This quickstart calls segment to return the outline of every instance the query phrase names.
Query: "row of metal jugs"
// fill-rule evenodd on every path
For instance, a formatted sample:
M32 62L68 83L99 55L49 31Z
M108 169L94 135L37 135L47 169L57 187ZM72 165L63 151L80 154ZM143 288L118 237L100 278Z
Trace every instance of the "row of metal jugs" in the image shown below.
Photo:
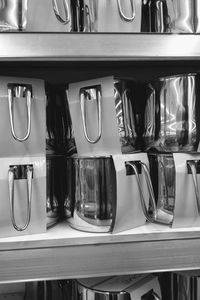
M21 294L23 294L23 299L32 300L97 300L162 300L198 300L200 296L199 283L200 282L199 271L190 271L150 274L140 274L106 277L99 277L74 280L43 281L39 282L26 282L21 288Z
M147 275L145 274L139 275L114 276L110 277L90 278L75 280L69 280L47 281L25 283L23 289L24 299L31 300L94 300L98 299L99 300L160 300L162 299L160 286L158 276L151 274Z
M96 145L100 142L105 132L101 132L100 119L104 122L106 113L104 108L106 88L105 83L110 82L114 92L113 96L117 121L120 144L122 153L128 155L144 150L148 152L148 165L141 161L134 161L134 156L130 156L127 166L127 172L135 173L139 187L142 206L147 221L170 225L173 223L176 194L176 173L174 152L185 155L181 162L185 167L184 171L193 178L194 187L198 212L200 212L200 202L198 188L198 174L200 170L200 157L198 153L200 121L199 116L198 78L197 74L184 74L160 78L146 85L146 97L143 122L143 133L139 136L142 118L138 117L135 110L138 99L135 90L137 85L135 82L114 78L102 78L91 81L69 85L68 106L64 89L53 104L50 98L56 99L54 92L49 92L49 101L47 107L47 127L48 131L47 146L50 150L65 152L64 163L66 170L65 192L63 209L65 217L71 226L80 230L100 232L112 231L117 203L116 196L117 185L115 168L111 152L107 152L107 155L100 155L94 150L91 155L80 153L83 143L89 144L95 149ZM89 101L93 101L97 111L92 116L92 123L97 129L95 138L91 141L89 129L87 122L87 109ZM148 188L150 201L149 206L145 203L140 181L140 173L145 174ZM77 115L71 110L70 97L74 96L77 89L78 101L81 123L78 123ZM79 135L81 128L85 139L77 152ZM52 121L57 113L64 121L57 126ZM138 143L139 137L143 142L143 148L137 147L142 143ZM79 133L73 130L76 122ZM64 98L65 110L60 103ZM63 146L59 145L55 136L59 137L59 141ZM107 126L106 133L111 129ZM111 118L108 114L108 124ZM62 128L64 123L67 128Z
M36 0L0 0L0 31L36 31L40 32L45 31L70 32L68 31L89 32L142 32L195 33L200 32L200 6L198 0L114 0L42 0L44 1Z

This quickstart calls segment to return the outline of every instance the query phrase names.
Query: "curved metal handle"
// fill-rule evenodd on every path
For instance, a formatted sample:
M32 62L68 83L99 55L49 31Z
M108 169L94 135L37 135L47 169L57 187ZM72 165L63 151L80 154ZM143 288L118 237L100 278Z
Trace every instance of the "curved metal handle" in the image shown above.
M27 85L23 86L15 84L8 84L8 97L9 111L10 121L11 131L14 138L16 140L20 142L24 142L25 141L29 138L31 130L31 103L32 95L31 86ZM14 126L13 113L13 103L14 99L13 94L13 89L17 87L21 87L26 88L26 97L27 115L27 120L28 118L27 125L27 131L24 137L21 138L16 135Z
M156 220L156 208L155 199L151 182L149 174L149 172L147 172L147 166L142 162L140 162L141 165L144 171L150 197L152 203L153 211L153 216L150 216L148 210L148 208L145 201L140 179L137 167L134 163L135 162L126 162L126 164L130 166L133 170L135 174L139 190L140 194L142 209L144 214L146 218L149 222L154 223Z
M15 172L17 168L17 166L11 166L9 169L8 173L9 193L10 206L11 218L12 223L14 228L18 231L24 231L28 226L30 222L31 214L31 203L32 185L33 167L29 165L26 166L27 187L27 213L25 225L23 227L19 227L16 223L14 209L14 182Z
M132 15L131 17L127 17L123 12L121 5L121 0L117 0L119 12L120 15L125 21L130 22L134 20L136 15L136 13L135 0L130 0L131 3Z
M93 144L97 143L100 139L102 134L102 118L101 99L101 86L97 85L98 86L94 86L86 88L81 88L80 91L80 97L81 111L83 126L84 134L86 139L89 143ZM91 140L88 134L86 120L86 111L85 107L87 99L89 101L96 101L97 106L98 122L98 133L96 139L92 140L92 138ZM91 91L92 89L93 93L91 95ZM95 90L95 95L94 93ZM96 93L96 98L95 96Z
M55 15L59 22L63 24L64 25L66 25L70 20L70 15L68 2L67 0L63 0L63 4L65 15L65 19L62 18L58 7L57 0L52 0L53 8Z
M191 172L193 179L194 186L196 198L198 211L198 212L200 216L200 202L199 191L197 177L197 173L195 161L187 161L187 164L191 171Z

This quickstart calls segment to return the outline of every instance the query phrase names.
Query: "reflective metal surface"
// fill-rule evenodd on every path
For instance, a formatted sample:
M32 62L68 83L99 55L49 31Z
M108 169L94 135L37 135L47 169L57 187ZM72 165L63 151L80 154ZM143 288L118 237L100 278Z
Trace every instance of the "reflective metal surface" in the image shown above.
M122 153L130 153L139 150L138 141L138 125L136 119L136 114L134 104L135 106L135 98L134 83L123 80L118 80L116 79L114 83L114 94L116 113L117 120L118 126L118 130L120 139L121 149Z
M114 164L111 157L77 157L67 158L66 162L67 166L67 176L65 184L67 185L67 194L65 199L64 208L65 217L66 217L69 224L76 229L85 231L104 232L111 231L114 219L116 202L116 184Z
M95 85L97 86L92 86L85 88L81 88L80 93L81 114L82 115L83 127L85 137L88 142L93 144L98 142L101 137L102 131L102 117L101 110L102 105L101 98L102 98L101 93L101 85ZM93 140L89 137L87 129L86 114L87 108L86 110L86 105L88 102L92 102L96 103L97 113L97 118L98 118L97 122L98 124L98 128L97 137Z
M182 271L184 272L171 273L171 286L172 284L171 293L171 299L174 300L196 300L200 298L199 281L200 283L200 275L198 271L185 271L187 272Z
M26 141L29 137L31 132L31 103L33 99L32 96L32 86L30 85L10 84L8 84L8 100L9 110L10 122L11 130L13 137L16 141L22 142ZM26 99L27 117L27 125L25 120L25 127L27 126L27 129L25 129L25 135L22 137L17 136L16 131L15 133L14 116L14 98L15 98L18 97L16 98L22 97Z
M33 165L15 165L10 167L8 171L8 176L9 194L11 218L12 224L14 228L18 231L23 231L29 226L31 217L31 211L32 191L32 187L33 169ZM26 220L24 225L23 226L19 226L16 221L15 216L15 196L14 181L17 180L21 180L26 178L27 182L27 207Z
M173 216L175 204L176 179L175 165L173 155L174 154L169 153L165 154L148 154L149 159L151 180L155 197L157 209L157 216L158 220L160 219L165 220L166 223L171 224L173 220Z
M142 22L147 22L146 27L146 32L171 33L195 33L195 0L183 0L185 1L179 0L143 0L143 15Z
M140 283L138 281L142 279L140 275L126 275L128 276L110 277L102 278L102 280L99 278L94 278L82 280L74 281L74 296L72 300L131 300L160 300L160 298L154 290L154 287L150 288L145 286L146 282ZM141 294L141 297L134 297L134 289L137 290L136 294L140 294ZM127 288L130 291L126 291ZM137 279L138 276L140 279ZM138 293L138 290L141 292Z
M0 38L0 61L8 60L27 61L60 61L60 62L73 60L80 61L125 61L152 60L157 61L167 59L168 61L179 60L191 60L195 59L199 60L200 54L200 40L198 35L169 35L151 34L134 35L130 33L124 34L108 34L98 33L98 35L88 33L80 34L68 34L62 33L58 34L42 33L44 34L32 33L20 34L10 33L8 34L4 33ZM148 48L143 46L148 44Z
M145 112L145 121L144 119L145 127L143 137L144 138L145 150L154 149L163 152L173 152L196 151L199 142L198 133L199 129L198 126L198 121L199 109L197 104L196 85L196 74L188 74L190 75L170 76L172 77L161 78L148 85L148 94Z
M46 83L46 153L50 154L55 153L66 154L70 155L76 152L75 142L72 127L67 98L67 92L64 87L48 85Z
M47 155L46 160L46 214L47 228L51 227L52 226L57 223L61 215L61 211L63 187L63 168L64 160L62 156L56 155Z
M135 88L136 84L132 81L120 79L115 78L111 88L113 88L115 105L118 130L122 153L132 153L141 149L138 144L138 137L139 125L136 119L135 103L136 93ZM92 86L82 87L79 92L80 102L80 108L82 119L82 123L84 135L87 142L93 144L98 143L101 138L102 134L102 105L102 101L106 101L106 99L102 99L102 90L105 86L101 85L101 80L99 80L98 84ZM97 128L93 134L93 138L90 137L88 132L90 128L87 124L87 115L92 115L91 121L95 128ZM109 116L105 114L105 119L109 121Z
M27 4L27 0L0 0L0 31L21 31L25 29L26 23Z

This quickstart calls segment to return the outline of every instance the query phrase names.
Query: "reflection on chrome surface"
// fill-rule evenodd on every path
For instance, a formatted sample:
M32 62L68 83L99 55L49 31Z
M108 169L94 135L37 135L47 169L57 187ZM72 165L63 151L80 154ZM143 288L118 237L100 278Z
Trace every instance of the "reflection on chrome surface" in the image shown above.
M149 95L147 100L145 112L145 120L144 141L146 150L153 148L159 151L177 152L178 151L196 151L198 146L197 127L197 114L198 116L196 89L196 74L190 74L188 75L184 75L161 78L153 82L148 85L148 91Z

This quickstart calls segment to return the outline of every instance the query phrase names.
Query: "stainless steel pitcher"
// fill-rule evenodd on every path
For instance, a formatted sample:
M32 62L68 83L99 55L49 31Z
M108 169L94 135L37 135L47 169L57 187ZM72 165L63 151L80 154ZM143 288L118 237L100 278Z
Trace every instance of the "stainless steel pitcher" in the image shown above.
M138 126L136 113L135 106L135 99L134 82L129 81L115 78L113 84L115 106L115 110L117 120L118 130L122 153L131 153L139 150L138 141ZM101 85L101 80L99 80L99 84L80 88L80 94L79 92L83 127L86 141L89 143L95 144L101 139L102 133L102 102L103 92L104 86ZM89 104L91 108L91 101L96 105L96 116L94 116L97 129L96 137L92 138L90 136L87 121L88 110Z
M150 173L151 181L155 198L157 217L157 221L161 220L162 222L170 225L173 221L174 217L174 213L176 202L176 174L175 163L174 158L172 153L150 153L148 154L150 169ZM185 165L186 174L191 174L193 181L193 189L194 187L198 213L200 213L200 197L198 184L197 175L200 171L200 161L194 158L192 159L186 160L181 163ZM182 188L184 194L184 185Z
M183 0L185 1L179 0L143 0L143 9L142 7L143 12L142 23L147 23L142 25L148 32L169 33L195 33L195 0Z
M115 213L116 205L115 201L116 197L116 183L114 166L111 157L69 157L67 160L67 172L68 176L67 181L67 194L64 205L65 216L69 224L74 228L85 231L104 232L111 231L113 224Z
M160 293L156 277L154 279L152 275L143 276L145 275L127 275L125 276L120 276L97 278L86 279L74 281L74 296L72 300L126 300L157 300L161 299L159 293Z
M145 111L144 126L144 132L143 137L145 150L154 149L163 152L190 152L197 151L199 140L199 126L198 117L200 112L197 98L196 74L187 74L185 75L177 75L160 78L156 80L148 85L148 93Z
M94 22L94 30L98 32L141 32L141 9L142 5L140 0L104 0L98 1L100 0L94 0L94 4L93 9L95 13L93 14Z
M200 281L200 273L197 269L196 271L187 271L177 272L171 273L171 298L169 299L176 300L192 300L199 299L200 297L199 285Z
M116 215L117 199L117 190L116 173L112 157L111 156L97 157L98 156L84 157L70 157L66 159L66 174L68 174L66 182L66 195L64 205L64 212L66 220L73 228L84 231L93 232L111 232L114 227ZM134 175L139 192L138 196L141 203L141 208L146 220L152 223L160 223L169 225L172 221L172 217L166 219L166 216L160 215L156 205L154 193L148 166L144 162L133 159L125 161L126 176ZM145 180L149 197L147 200L145 197L141 181L141 175L144 175Z
M65 87L46 85L46 153L49 154L57 153L62 154L66 154L70 155L76 152L76 148L73 133L70 114L68 105L67 96L67 92Z
M46 212L47 228L48 228L54 225L58 222L61 215L61 211L63 187L62 169L64 161L64 158L60 155L47 155L46 158L46 189L47 187L46 196Z
M0 31L22 31L25 29L26 23L26 0L0 0Z

